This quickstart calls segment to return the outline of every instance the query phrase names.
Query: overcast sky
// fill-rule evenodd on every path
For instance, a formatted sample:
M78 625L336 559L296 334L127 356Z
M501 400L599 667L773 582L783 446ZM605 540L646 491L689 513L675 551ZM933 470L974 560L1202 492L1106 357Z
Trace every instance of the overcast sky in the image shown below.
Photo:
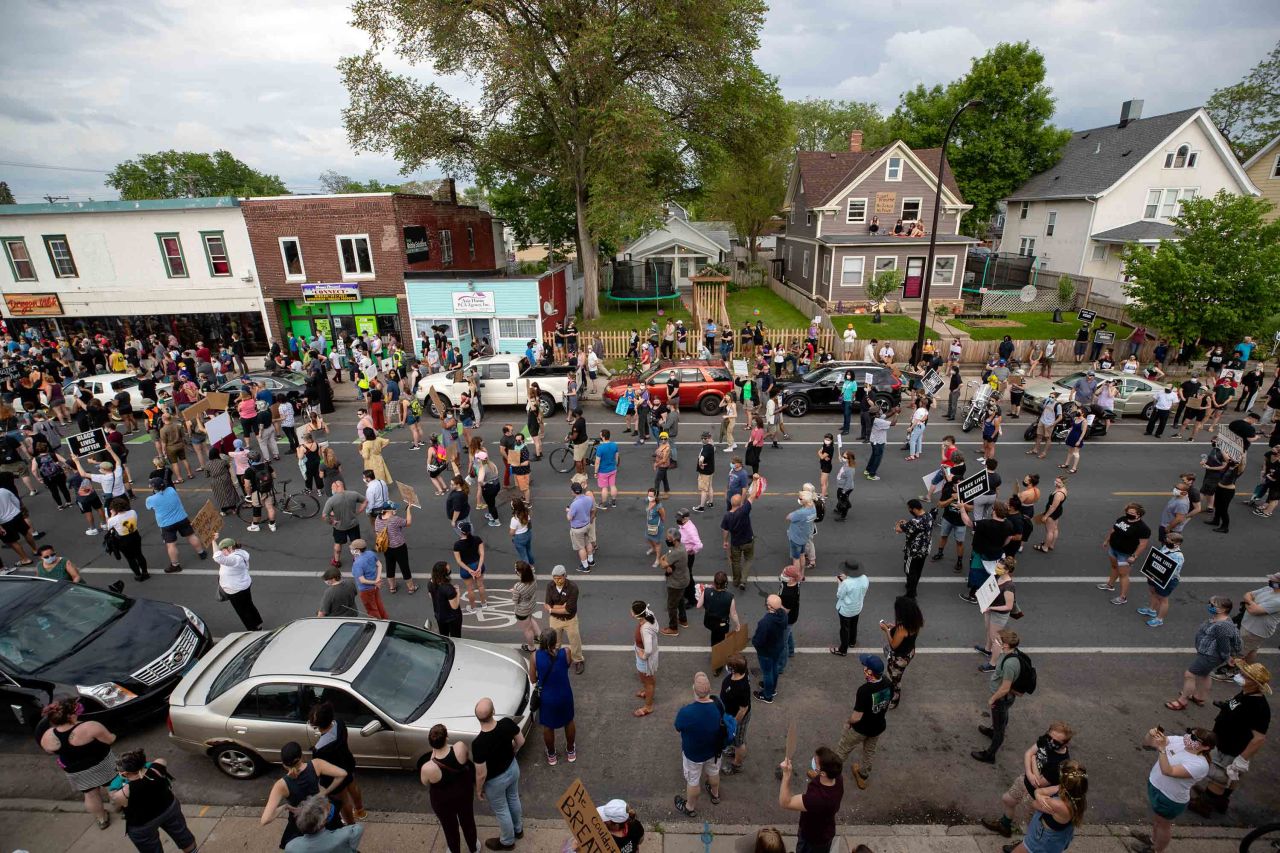
M389 157L351 152L339 116L347 98L334 66L338 57L364 49L364 35L349 26L347 4L328 0L9 0L0 30L0 180L7 180L20 202L38 201L46 192L78 199L115 197L102 183L103 172L143 151L227 149L256 168L280 175L295 192L318 192L317 175L329 168L363 179L398 180L398 166ZM944 83L966 72L972 58L1000 41L1029 40L1045 54L1058 108L1056 124L1078 129L1116 121L1122 99L1144 98L1146 116L1202 104L1213 89L1236 82L1280 40L1280 5L1273 0L1226 3L1189 0L853 0L784 0L770 10L757 59L764 71L777 76L786 96L868 99L891 111L901 91L918 83ZM457 94L469 91L464 80L444 84ZM57 166L61 169L21 168L10 163Z

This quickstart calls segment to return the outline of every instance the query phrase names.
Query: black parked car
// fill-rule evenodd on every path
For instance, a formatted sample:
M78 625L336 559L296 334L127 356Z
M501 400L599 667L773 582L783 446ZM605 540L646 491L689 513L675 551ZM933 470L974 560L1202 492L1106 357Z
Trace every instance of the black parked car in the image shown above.
M871 374L870 393L873 400L882 406L897 405L905 388L920 388L919 380L913 376L903 373L896 380L890 368L883 365L865 362L831 362L817 367L798 379L779 381L782 403L787 416L801 418L811 411L840 411L843 407L841 392L845 371L852 370L859 385L865 387L867 374ZM860 406L855 402L853 411L858 411Z
M30 730L39 722L41 709L56 695L77 693L86 711L81 717L111 725L130 722L167 709L167 697L185 673L213 643L205 622L190 609L169 603L136 598L86 585L26 576L1 576L0 589L0 725Z
M221 384L217 390L231 395L229 408L235 408L239 393L245 388L247 380L259 384L272 393L275 402L281 402L289 392L297 392L301 397L306 394L307 375L291 371L253 371Z

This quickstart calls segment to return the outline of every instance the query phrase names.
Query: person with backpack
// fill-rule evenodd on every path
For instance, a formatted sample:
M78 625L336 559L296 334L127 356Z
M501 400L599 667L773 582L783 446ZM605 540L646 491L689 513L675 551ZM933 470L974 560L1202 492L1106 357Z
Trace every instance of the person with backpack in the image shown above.
M242 478L244 491L247 500L252 508L252 520L246 529L250 532L256 532L260 530L263 509L266 509L268 525L271 532L276 532L276 507L274 493L273 469L260 452L252 449L248 455L249 466Z
M994 764L996 753L1003 743L1008 722L1009 710L1018 696L1034 693L1036 686L1036 673L1028 656L1019 649L1020 639L1016 631L1006 628L997 633L1001 652L990 678L991 695L988 701L992 723L990 727L979 725L979 732L989 737L991 742L987 749L971 751L971 757L984 763Z
M164 759L147 760L144 750L140 748L123 754L117 764L120 774L110 785L109 794L111 801L121 808L125 817L126 835L139 851L153 850L161 845L160 833L162 829L184 853L193 853L197 847L195 838L188 827L179 802L172 792L173 778L167 770Z
M885 664L879 655L865 654L858 656L863 669L864 683L859 686L855 695L854 707L846 723L845 728L834 754L843 764L856 747L861 747L862 759L860 763L854 763L849 767L854 780L860 790L867 789L873 760L879 738L886 729L886 715L892 700L893 686L884 676Z
M680 733L683 775L686 787L685 794L675 796L674 803L677 810L687 817L697 818L697 801L704 784L713 805L720 804L720 758L725 748L736 737L736 719L731 732L725 718L725 709L719 698L712 695L710 680L705 672L696 672L693 682L694 701L681 708L676 717L673 727Z
M31 463L31 470L43 481L60 510L69 507L72 501L68 486L64 459L56 450L46 447L34 456Z

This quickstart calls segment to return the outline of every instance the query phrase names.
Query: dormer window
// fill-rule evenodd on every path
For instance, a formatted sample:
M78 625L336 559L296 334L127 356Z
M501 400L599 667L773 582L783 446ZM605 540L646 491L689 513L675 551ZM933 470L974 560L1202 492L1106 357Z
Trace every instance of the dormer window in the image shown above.
M1164 168L1171 168L1178 169L1195 167L1198 159L1198 152L1191 150L1187 144L1182 144L1173 152L1166 153Z
M903 158L899 157L889 157L886 164L886 168L885 181L901 181L902 166Z

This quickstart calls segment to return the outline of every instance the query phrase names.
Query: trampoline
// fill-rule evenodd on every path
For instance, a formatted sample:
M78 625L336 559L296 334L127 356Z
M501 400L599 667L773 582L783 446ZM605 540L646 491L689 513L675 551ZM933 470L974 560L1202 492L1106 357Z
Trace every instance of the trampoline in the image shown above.
M642 303L659 303L679 299L673 276L674 265L671 260L657 259L648 259L644 261L629 260L613 261L612 266L612 281L610 289L604 295L607 300L622 304L634 304L638 313Z

